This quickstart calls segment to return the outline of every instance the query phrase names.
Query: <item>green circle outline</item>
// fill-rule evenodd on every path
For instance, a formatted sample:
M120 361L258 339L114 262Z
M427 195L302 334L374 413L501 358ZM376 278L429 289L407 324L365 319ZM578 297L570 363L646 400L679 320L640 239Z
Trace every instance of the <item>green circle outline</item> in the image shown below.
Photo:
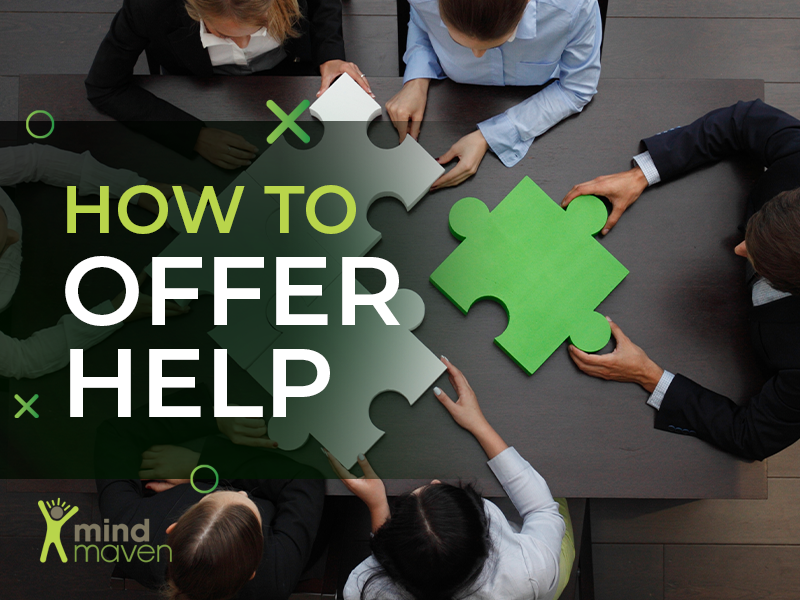
M201 494L207 494L212 492L218 487L219 483L219 475L215 468L210 465L197 465L193 470L190 475L190 483L194 490ZM213 487L207 491L203 491L199 489L194 483L193 479L195 474L197 470L202 468L208 468L214 473L215 477L215 483Z
M49 137L53 133L55 125L54 119L50 113L44 110L35 110L27 117L26 122L26 130L33 138L38 139L43 139ZM44 114L48 116L51 121L51 126L50 130L47 134L43 135L37 135L32 133L29 126L29 122L32 117L37 114Z

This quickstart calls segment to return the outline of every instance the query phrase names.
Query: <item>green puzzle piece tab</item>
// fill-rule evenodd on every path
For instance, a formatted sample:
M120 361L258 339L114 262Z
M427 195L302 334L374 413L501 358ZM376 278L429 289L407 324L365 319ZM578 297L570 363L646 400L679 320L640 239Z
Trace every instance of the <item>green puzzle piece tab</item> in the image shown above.
M494 341L530 375L567 339L583 351L594 352L603 348L610 340L610 327L606 319L594 310L628 274L628 270L592 237L603 228L607 218L607 211L602 201L594 196L579 196L564 210L529 178L525 177L491 213L483 202L474 198L463 198L452 207L449 218L451 233L463 243L431 274L430 281L465 314L476 301L493 298L504 307L509 319L508 328Z

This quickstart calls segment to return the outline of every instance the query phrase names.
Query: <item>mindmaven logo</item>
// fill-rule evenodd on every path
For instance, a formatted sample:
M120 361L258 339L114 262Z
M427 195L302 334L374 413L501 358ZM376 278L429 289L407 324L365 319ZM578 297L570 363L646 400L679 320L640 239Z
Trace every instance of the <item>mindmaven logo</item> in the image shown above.
M55 502L49 501L46 506L44 501L40 500L38 504L47 524L47 530L44 544L40 558L40 562L45 563L51 545L55 545L62 562L66 563L68 559L63 548L60 537L62 526L80 509L76 506L71 508L68 504L62 503L59 497Z
M171 548L167 545L159 545L155 548L148 543L150 538L149 519L130 528L125 524L110 524L109 519L105 519L101 530L100 524L75 524L74 529L74 562L89 562L93 561L110 563L123 561L130 562L135 558L142 562L150 562L155 558L160 563L163 549L166 560L171 561L172 557ZM46 561L50 546L55 545L62 562L67 563L68 559L61 542L61 530L66 521L79 511L78 507L71 507L59 499L51 502L38 501L38 503L47 524L46 536L40 559L42 563ZM131 545L122 545L130 541L137 543ZM85 543L81 544L81 533ZM92 541L104 543L87 543Z

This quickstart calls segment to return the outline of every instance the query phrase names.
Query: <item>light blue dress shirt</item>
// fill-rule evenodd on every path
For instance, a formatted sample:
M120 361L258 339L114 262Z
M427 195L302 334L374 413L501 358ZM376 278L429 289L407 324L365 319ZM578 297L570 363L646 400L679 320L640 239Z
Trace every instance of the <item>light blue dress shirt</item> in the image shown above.
M530 0L515 35L501 46L488 50L480 59L469 49L454 42L439 14L438 0L410 0L411 14L406 52L404 56L406 67L404 82L419 78L440 79L449 78L459 83L500 86L510 85L523 86L542 85L552 78L558 78L554 83L518 105L478 125L489 145L507 167L512 167L525 156L534 139L568 116L581 111L596 93L600 70L600 49L602 34L600 11L596 0Z

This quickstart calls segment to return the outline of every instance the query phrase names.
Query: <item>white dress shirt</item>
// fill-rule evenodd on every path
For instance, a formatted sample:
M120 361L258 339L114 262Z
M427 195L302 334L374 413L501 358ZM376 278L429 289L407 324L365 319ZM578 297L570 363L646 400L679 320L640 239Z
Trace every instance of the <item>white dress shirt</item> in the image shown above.
M203 47L207 49L212 66L217 66L233 64L246 67L252 59L275 49L281 46L280 42L268 34L267 30L263 27L251 35L249 43L245 48L241 48L229 38L220 37L210 33L201 19L200 24L200 36Z
M100 186L109 186L110 196L118 197L131 187L144 184L147 180L128 170L110 168L99 163L87 152L78 154L39 144L31 144L23 146L0 148L0 185L10 186L18 183L37 181L60 187L77 186L79 195L98 194ZM69 349L86 349L101 341L122 325L99 327L87 325L69 313L62 317L55 326L42 330L21 341L0 332L0 376L18 378L34 378L63 368L69 361ZM0 310L7 307L17 287L22 261L22 226L20 214L8 195L0 187L0 204L7 214L9 227L20 234L20 240L8 248L0 257ZM91 310L97 314L108 314L114 310L109 300Z
M552 600L557 590L559 578L559 565L562 542L566 529L565 523L544 479L511 447L487 462L524 521L521 527L508 521L498 507L491 502L484 500L484 506L488 519L492 551L472 591L465 599L474 600ZM344 600L359 600L362 588L374 569L380 568L375 558L371 556L355 568L348 578L344 590ZM377 581L368 588L368 599L373 600L405 600L409 596L387 578Z
M759 306L785 298L791 294L774 289L765 279L761 278L752 287L752 302L754 306ZM649 152L645 151L632 159L639 166L646 178L649 186L661 182L660 175ZM665 370L657 386L648 399L647 404L659 410L665 396L674 378L674 374Z

